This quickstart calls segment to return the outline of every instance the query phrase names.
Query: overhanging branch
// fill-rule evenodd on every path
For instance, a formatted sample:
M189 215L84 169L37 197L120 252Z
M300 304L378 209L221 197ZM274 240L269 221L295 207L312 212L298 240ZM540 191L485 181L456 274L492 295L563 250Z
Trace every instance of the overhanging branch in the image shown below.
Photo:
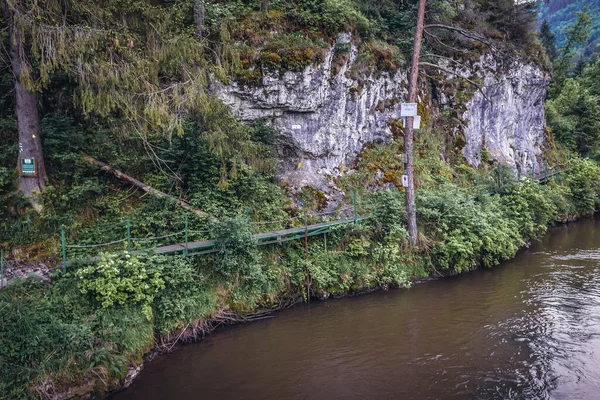
M491 105L491 101L485 93L480 85L474 81L468 78L460 76L457 73L447 69L435 64L431 63L424 62L420 62L419 65L421 66L435 68L440 70L449 74L458 76L471 84L477 88L482 95Z
M432 33L425 30L424 31L424 32L427 36L432 38L441 46L456 52L465 53L469 52L465 49L459 49L449 45L445 43L436 35L432 34Z
M458 33L467 38L480 42L484 44L493 50L493 47L490 42L468 30L458 27L449 25L439 24L431 24L425 26L424 29L426 34L428 29L444 29L453 31Z

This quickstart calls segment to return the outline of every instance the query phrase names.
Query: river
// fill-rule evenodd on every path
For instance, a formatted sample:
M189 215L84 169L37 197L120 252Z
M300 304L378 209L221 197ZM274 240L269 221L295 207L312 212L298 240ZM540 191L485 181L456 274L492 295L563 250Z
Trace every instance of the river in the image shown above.
M176 352L152 361L129 388L113 396L111 400L196 399L511 399L600 399L600 220L586 220L551 229L545 237L511 261L494 268L415 285L411 289L380 292L358 297L299 306L275 314L274 318L222 331L195 345L183 346Z

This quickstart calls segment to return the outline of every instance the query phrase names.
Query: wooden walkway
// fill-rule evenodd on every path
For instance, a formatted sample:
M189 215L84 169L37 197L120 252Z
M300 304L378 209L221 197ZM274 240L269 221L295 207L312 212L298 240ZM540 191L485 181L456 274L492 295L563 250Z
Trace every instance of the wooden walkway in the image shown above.
M359 218L343 219L334 221L274 231L261 233L253 235L258 245L279 244L284 242L302 238L325 234L331 232L333 227L351 224L366 219L364 216ZM216 243L215 239L195 242L180 243L167 246L159 247L154 250L157 254L181 254L195 255L212 253L217 252Z

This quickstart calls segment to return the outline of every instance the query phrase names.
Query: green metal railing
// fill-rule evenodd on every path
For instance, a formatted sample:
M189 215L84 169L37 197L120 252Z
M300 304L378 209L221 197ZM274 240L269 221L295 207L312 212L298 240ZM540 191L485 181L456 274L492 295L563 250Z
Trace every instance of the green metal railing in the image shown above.
M135 225L132 220L126 220L119 224L110 224L106 227L123 227L124 236L101 243L83 243L71 244L67 242L68 235L65 227L61 225L61 246L62 268L65 273L71 260L79 255L92 260L97 260L98 251L114 248L119 245L134 253L140 253L144 251L153 251L158 254L180 254L187 256L207 254L216 252L216 242L210 238L210 233L208 229L193 230L187 212L183 219L183 229L178 231L159 236L143 237L136 237L133 233ZM285 242L330 233L336 227L358 222L366 218L358 216L356 194L353 194L353 207L344 207L331 212L309 214L305 212L297 216L279 220L270 221L250 222L251 228L258 231L254 235L259 246L271 244L281 244ZM345 212L353 216L342 220L335 216ZM171 244L161 246L159 242L170 238ZM265 231L270 226L282 227L284 228ZM144 249L140 249L142 242L150 245ZM176 238L181 239L172 245ZM247 216L250 210L246 210ZM192 236L197 240L191 240Z
M116 234L104 243L75 243L71 244L67 242L68 235L63 224L60 229L61 245L62 268L65 273L70 262L69 257L74 258L82 256L92 260L97 259L98 249L113 249L119 245L128 250L137 253L144 251L153 251L158 254L180 254L187 256L216 253L216 242L210 238L210 232L206 229L194 229L186 213L182 225L178 225L180 230L173 232L154 232L155 236L136 237L134 233L134 227L138 227L135 232L144 232L139 226L144 222L127 220L117 224L109 224L108 227L117 227ZM359 216L356 192L352 192L352 205L327 213L308 214L302 200L303 213L299 215L285 219L270 221L251 222L256 240L259 246L279 244L290 241L304 239L308 243L308 237L323 235L326 239L327 234L332 232L334 228L354 224L370 217L368 216ZM536 175L532 172L530 178L542 182L567 170L569 165L557 165L555 169L549 169L547 165L540 174ZM0 250L0 289L5 283L5 272L10 266ZM465 188L457 188L457 190L477 189L483 186L478 176L477 186ZM349 216L346 218L339 218L341 214ZM250 210L246 209L246 214L250 217Z

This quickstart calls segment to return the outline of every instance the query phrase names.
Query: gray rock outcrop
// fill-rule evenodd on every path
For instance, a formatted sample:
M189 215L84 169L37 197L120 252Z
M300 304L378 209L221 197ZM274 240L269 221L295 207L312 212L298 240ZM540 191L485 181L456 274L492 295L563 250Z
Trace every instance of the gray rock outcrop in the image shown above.
M310 66L301 72L264 71L261 87L248 87L233 82L229 86L215 81L212 91L226 104L230 106L237 117L247 121L268 116L283 135L279 150L278 177L291 188L300 188L306 185L329 192L332 178L339 175L354 162L366 143L381 141L390 141L392 137L390 121L399 118L401 102L407 94L407 71L373 74L360 82L349 78L347 73L356 61L358 50L351 42L351 35L340 35L337 44L348 44L350 48L347 60L334 75L333 64L335 46L330 50L322 63ZM542 71L533 64L518 63L508 68L506 73L495 73L495 66L484 59L473 71L457 71L457 75L480 76L484 82L483 94L477 91L469 102L462 118L465 123L464 134L467 144L462 152L471 165L479 165L483 147L496 159L512 165L521 164L538 169L545 128L543 102L548 82ZM452 99L442 93L442 99Z
M482 86L467 104L467 108L462 117L466 124L464 135L467 144L462 153L471 165L480 166L483 151L487 151L494 160L519 168L524 172L534 171L538 172L543 168L542 149L545 138L545 119L544 102L550 77L535 64L516 61L498 73L498 67L493 57L489 56L482 59L472 75L477 75L484 81Z

